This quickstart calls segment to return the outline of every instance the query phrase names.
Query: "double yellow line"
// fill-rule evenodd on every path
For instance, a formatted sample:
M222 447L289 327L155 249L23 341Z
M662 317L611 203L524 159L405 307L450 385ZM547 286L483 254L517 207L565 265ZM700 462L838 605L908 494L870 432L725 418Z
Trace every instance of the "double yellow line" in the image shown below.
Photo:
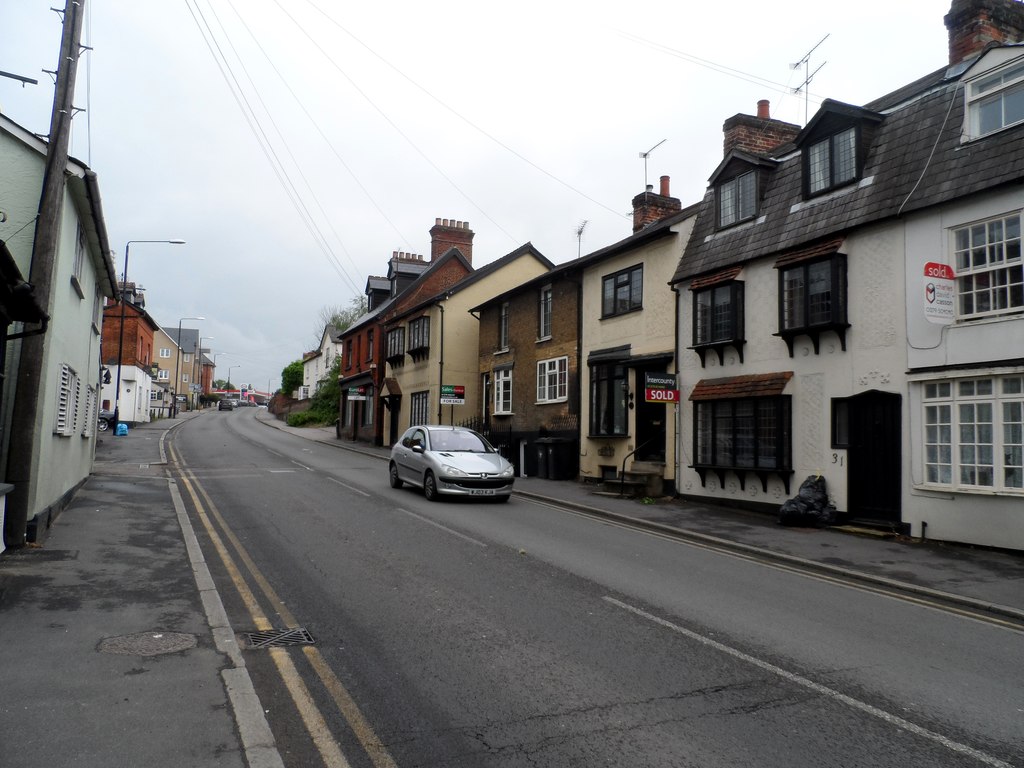
M259 569L243 545L234 534L203 487L172 445L169 450L173 464L178 468L181 482L191 500L196 513L238 593L257 631L268 631L274 628L261 606L259 600L246 579L246 573L270 609L290 628L301 626ZM270 654L278 672L327 768L350 768L348 763L287 650L283 648L270 648ZM397 768L396 764L357 705L316 647L303 646L302 653L373 763L376 768ZM236 558L245 569L239 568Z

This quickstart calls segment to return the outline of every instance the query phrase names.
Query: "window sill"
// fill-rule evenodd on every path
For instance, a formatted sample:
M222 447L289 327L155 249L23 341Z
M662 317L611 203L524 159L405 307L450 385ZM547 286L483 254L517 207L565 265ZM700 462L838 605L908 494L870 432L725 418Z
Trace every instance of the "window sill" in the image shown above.
M725 487L725 478L727 471L735 474L739 480L741 491L745 490L746 474L753 473L760 479L763 493L768 494L768 478L774 475L783 481L786 496L790 496L790 482L794 473L792 469L775 469L748 467L716 466L711 465L690 465L690 468L697 472L700 478L702 487L706 485L706 477L709 472L713 473L718 477L720 489Z
M515 413L510 411L508 412L493 412L491 416L498 417L510 417L515 415Z
M548 336L539 337L537 338L535 343L539 344L544 342L551 341L553 337L550 335L546 335Z
M568 398L566 397L559 398L547 400L539 400L535 401L535 405L539 406L551 404L558 404L567 402Z
M496 356L508 354L511 350L507 347L493 351L493 355Z
M817 326L797 328L781 330L773 335L783 338L787 346L790 358L794 358L794 340L800 336L806 336L811 339L815 355L820 354L820 337L824 332L835 331L839 337L842 351L846 352L846 330L851 326L847 321L838 323L828 323Z
M603 315L600 318L601 321L614 319L617 318L640 312L644 309L642 306L621 312Z
M1000 490L986 487L967 487L937 484L933 483L923 483L912 486L915 491L943 494L948 497L954 498L958 495L985 496L994 497L1017 497L1024 496L1024 489L1012 488Z
M627 433L618 433L614 434L587 434L588 439L598 440L607 439L627 439L631 436Z
M724 352L727 348L732 347L736 350L741 364L744 362L743 355L744 339L733 339L731 340L696 344L688 348L697 353L700 358L702 368L706 367L706 356L709 351L717 354L719 360L720 366L724 366Z
M78 295L81 300L85 300L85 294L79 280L76 276L72 275L70 279L71 284L73 288Z

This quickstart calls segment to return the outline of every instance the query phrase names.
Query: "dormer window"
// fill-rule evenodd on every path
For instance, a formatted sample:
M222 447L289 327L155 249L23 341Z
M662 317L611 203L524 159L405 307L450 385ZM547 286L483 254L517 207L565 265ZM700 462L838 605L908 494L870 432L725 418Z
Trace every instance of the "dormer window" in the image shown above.
M757 190L756 175L755 171L750 171L721 183L718 188L718 199L719 203L718 220L720 229L754 218L757 213Z
M855 180L857 176L857 131L855 127L850 127L808 146L805 153L807 173L807 187L809 195L820 194Z
M969 118L969 134L972 139L983 136L1024 121L1024 62L1019 61L1011 65L968 84L966 88Z

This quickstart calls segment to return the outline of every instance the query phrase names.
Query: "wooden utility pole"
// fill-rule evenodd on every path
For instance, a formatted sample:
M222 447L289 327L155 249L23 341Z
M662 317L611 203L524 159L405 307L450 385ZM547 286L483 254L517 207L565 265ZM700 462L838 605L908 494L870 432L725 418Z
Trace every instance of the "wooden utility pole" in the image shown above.
M47 153L34 236L29 281L34 287L34 296L49 316L53 317L53 277L60 232L75 88L85 0L66 0L59 60L56 71L55 93L51 115ZM6 481L16 487L8 497L4 536L8 546L19 547L24 545L30 504L29 489L33 474L40 470L35 442L44 431L38 421L40 414L39 404L44 363L49 334L44 333L23 338L16 380Z

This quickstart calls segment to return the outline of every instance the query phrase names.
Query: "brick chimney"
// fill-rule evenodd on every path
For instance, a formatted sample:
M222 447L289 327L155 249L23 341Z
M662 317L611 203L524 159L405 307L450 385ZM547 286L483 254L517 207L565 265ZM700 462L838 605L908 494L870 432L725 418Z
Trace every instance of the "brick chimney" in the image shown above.
M953 0L950 11L943 19L948 31L949 49L949 64L953 65L979 55L989 43L1012 43L1024 40L1024 4L1019 0Z
M724 154L728 154L731 150L736 149L759 155L766 155L779 146L793 140L800 131L801 126L770 118L770 104L768 100L759 100L756 116L738 114L727 119L723 124L724 142Z
M471 265L472 263L472 243L475 233L470 229L468 222L436 218L434 226L430 229L431 241L431 263L437 259L453 247L458 249Z
M657 194L653 192L653 185L647 185L646 191L635 196L632 201L633 211L633 233L637 232L645 227L680 211L682 207L679 199L669 196L670 176L660 176L660 190Z

